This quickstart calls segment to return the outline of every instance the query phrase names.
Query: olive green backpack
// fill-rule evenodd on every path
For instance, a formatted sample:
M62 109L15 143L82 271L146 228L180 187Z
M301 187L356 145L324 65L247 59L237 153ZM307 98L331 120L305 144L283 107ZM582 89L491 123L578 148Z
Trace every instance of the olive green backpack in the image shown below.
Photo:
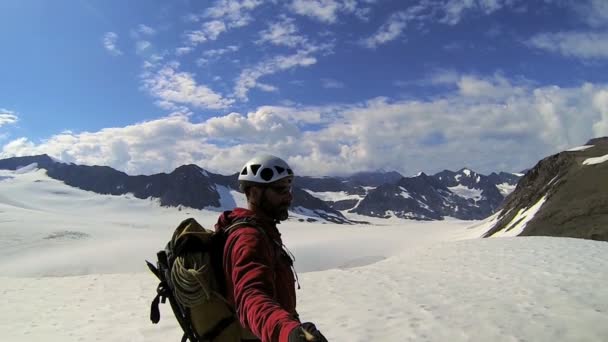
M193 218L188 218L180 223L164 250L158 251L156 266L146 260L149 269L160 279L156 294L151 306L150 320L155 324L160 320L159 302L165 303L167 299L184 333L181 341L202 342L260 341L249 330L242 327L239 323L234 310L225 298L226 287L222 263L223 250L228 234L238 228L247 226L256 228L263 232L250 218L240 219L224 230L217 232L206 229Z

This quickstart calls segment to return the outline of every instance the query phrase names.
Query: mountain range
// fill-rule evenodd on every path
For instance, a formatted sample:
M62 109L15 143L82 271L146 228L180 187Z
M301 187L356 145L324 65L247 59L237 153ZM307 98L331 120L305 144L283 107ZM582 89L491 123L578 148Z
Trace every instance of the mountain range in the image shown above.
M441 220L447 217L469 220L486 218L496 212L506 197L515 187L521 175L502 172L485 175L479 174L467 168L454 172L446 170L431 176L421 173L414 177L405 177L396 172L371 172L359 173L346 177L296 177L294 184L292 212L310 221L321 220L338 223L362 222L361 217L395 217L419 220ZM199 209L212 207L228 210L236 205L235 196L239 196L237 174L223 175L212 173L192 164L180 166L170 173L132 176L107 166L88 166L60 162L46 155L11 158L0 160L0 169L14 170L34 164L37 168L45 169L49 177L62 181L70 186L102 194L119 195L130 194L139 199L158 198L162 206L181 206Z

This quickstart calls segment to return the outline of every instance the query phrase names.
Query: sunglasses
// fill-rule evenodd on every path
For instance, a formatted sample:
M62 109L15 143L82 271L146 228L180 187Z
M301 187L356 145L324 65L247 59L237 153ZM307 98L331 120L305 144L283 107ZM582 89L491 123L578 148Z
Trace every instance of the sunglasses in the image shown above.
M271 190L277 194L280 195L287 195L288 193L292 193L292 189L293 190L291 185L286 185L282 186L267 186L266 188Z

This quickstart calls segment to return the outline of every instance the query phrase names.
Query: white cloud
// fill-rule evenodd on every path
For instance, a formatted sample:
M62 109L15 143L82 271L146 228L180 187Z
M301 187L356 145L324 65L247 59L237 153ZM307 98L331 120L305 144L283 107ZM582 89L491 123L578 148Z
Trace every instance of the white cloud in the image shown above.
M209 22L206 22L202 25L201 30L190 31L186 33L186 36L189 41L191 45L195 46L201 43L203 43L209 40L217 40L220 34L227 31L227 28L224 22L218 20L214 20Z
M249 90L256 87L258 82L256 81L261 77L277 73L278 72L298 67L305 67L315 64L318 60L311 54L316 51L316 49L310 50L300 50L296 54L285 56L277 56L267 61L262 62L252 68L248 68L242 71L236 82L234 91L237 98L246 101Z
M203 29L204 31L207 35L208 39L215 40L217 39L220 34L226 31L226 26L223 22L218 20L213 20L215 21L208 22L203 25Z
M89 165L107 165L131 174L151 174L171 170L183 164L195 163L213 171L225 174L233 173L250 156L265 149L272 150L272 146L284 140L286 136L298 136L298 130L294 125L277 116L267 112L252 112L245 116L235 113L209 119L203 123L192 123L186 115L177 115L118 128L109 128L96 132L71 133L66 132L53 136L38 144L24 138L15 139L2 147L0 158L46 153L63 161Z
M203 56L210 58L215 58L228 53L235 52L239 50L239 47L235 45L230 45L224 48L207 50L203 52Z
M593 108L598 111L601 115L601 119L593 124L594 135L598 137L601 136L608 136L608 90L603 90L596 92L593 96Z
M230 29L243 27L248 25L254 20L250 12L265 2L262 0L218 0L201 15L191 15L187 18L189 21L196 22L203 20L209 20L202 24L199 30L188 31L184 34L190 45L195 46L210 40L217 40L220 34L226 32Z
M46 153L63 160L85 164L109 165L132 174L146 174L169 171L182 164L195 163L212 171L227 174L235 172L253 153L268 152L284 156L300 175L326 175L382 168L397 170L407 175L422 170L428 173L467 166L484 173L501 170L516 171L533 166L539 159L585 142L590 138L608 134L608 85L584 84L576 87L538 86L497 75L482 77L447 72L433 77L436 82L454 86L452 90L434 99L420 100L396 100L377 98L361 103L321 107L285 106L264 106L246 114L232 113L217 116L198 123L190 122L190 116L181 114L124 127L104 129L98 132L62 133L37 144L23 137L4 145L0 157ZM191 102L196 91L192 90L185 96L167 96L170 103ZM187 76L172 69L166 79L181 76L187 80L184 88L196 89ZM431 134L444 137L446 144L425 144Z
M528 90L524 85L515 85L503 76L497 75L487 78L483 78L467 75L462 75L457 82L457 86L460 93L463 97L480 98L480 97L497 98L508 98L512 96L520 96Z
M193 50L193 48L191 47L180 47L176 49L175 54L178 56L180 56L188 54L192 52Z
M143 24L140 24L138 27L137 32L146 35L154 35L156 32L156 30L150 27Z
M337 21L339 12L350 13L354 13L359 16L363 16L367 13L365 9L362 10L357 8L357 0L293 0L290 6L291 11L300 15L309 17L324 23L334 23Z
M462 76L461 74L453 70L442 70L431 74L428 78L428 83L426 80L422 83L437 84L457 84Z
M506 7L512 7L518 0L453 0L443 1L421 0L414 5L409 7L405 10L391 14L387 21L371 36L362 40L362 45L370 48L374 48L394 40L400 38L410 23L415 22L416 24L415 29L423 29L428 23L436 21L443 24L452 25L458 24L465 16L466 12L480 12L487 15ZM495 34L498 32L494 31L490 34Z
M345 84L336 80L327 78L322 78L321 80L323 88L330 89L336 89L345 88Z
M527 43L529 46L540 49L565 55L563 56L587 59L608 58L608 33L576 32L561 32L559 33L545 33L539 34L531 38Z
M375 48L380 45L396 39L402 34L407 25L408 17L405 12L399 12L392 15L391 16L386 23L381 26L375 34L367 38L362 41L363 45L369 48Z
M371 8L359 8L355 10L355 14L360 20L364 21L368 21L370 20Z
M137 41L136 44L136 53L141 54L145 52L151 45L152 44L148 41Z
M123 54L121 50L118 48L116 44L118 39L118 35L116 33L112 32L106 32L102 40L104 47L110 54L114 56L118 56Z
M219 0L211 7L206 12L204 16L214 18L224 18L229 21L231 27L241 27L246 25L252 21L253 19L250 14L250 12L265 2L261 0Z
M165 56L164 55L166 54L157 54L153 53L153 54L148 55L144 61L143 62L144 75L148 73L152 70L161 66L161 62L164 60Z
M303 36L297 34L298 30L294 23L294 20L289 18L282 18L280 22L271 23L267 29L260 32L260 38L257 43L264 43L268 42L273 44L286 46L294 48L294 47L303 45L307 43L307 39Z
M600 28L608 26L608 2L604 0L589 0L585 1L581 1L565 2L564 4L573 8L579 15L582 20L586 23L592 27L596 28Z
M223 55L234 52L238 51L239 47L235 45L230 45L224 48L207 50L202 53L203 57L196 60L196 64L200 67L205 65L209 63L214 60L216 60Z
M148 39L152 36L154 36L157 32L157 30L153 28L143 24L139 24L136 29L131 29L130 32L130 37L135 40L143 40Z
M434 14L434 8L437 4L427 0L423 0L414 6L410 6L407 10L398 12L391 14L387 21L377 30L375 34L362 40L362 45L371 48L375 48L380 45L387 43L400 37L410 22L415 22L419 23L418 27L421 27L422 23L431 19Z
M442 9L443 13L443 16L440 20L440 22L451 25L455 25L459 23L464 16L464 13L469 10L477 10L482 12L487 15L492 13L506 6L512 5L515 1L513 0L449 0L444 4Z
M16 123L18 121L18 117L14 111L11 111L6 109L0 108L0 127L7 125Z
M204 85L198 84L191 73L178 71L179 65L176 63L170 63L155 72L151 72L144 74L143 84L145 89L160 100L159 104L165 108L174 109L177 104L190 105L200 108L219 109L229 107L234 101L223 97Z
M258 82L256 84L256 88L266 92L277 92L278 90L279 89L275 86Z

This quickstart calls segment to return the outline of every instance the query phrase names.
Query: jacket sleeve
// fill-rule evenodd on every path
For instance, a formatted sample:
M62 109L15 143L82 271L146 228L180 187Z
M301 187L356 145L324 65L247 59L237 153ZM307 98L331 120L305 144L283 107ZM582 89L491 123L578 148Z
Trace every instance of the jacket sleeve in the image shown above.
M255 228L241 228L230 235L227 246L233 245L228 251L229 263L227 269L230 273L233 285L233 293L237 315L239 320L243 326L247 327L264 342L288 342L288 335L295 327L299 326L299 322L274 299L275 288L274 269L275 264L273 247L265 236ZM286 284L277 284L282 287Z

